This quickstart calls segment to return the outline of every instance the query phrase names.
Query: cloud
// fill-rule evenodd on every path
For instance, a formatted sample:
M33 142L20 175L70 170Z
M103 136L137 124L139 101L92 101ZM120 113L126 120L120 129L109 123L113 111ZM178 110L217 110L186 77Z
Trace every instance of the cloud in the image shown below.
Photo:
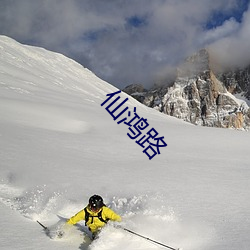
M199 0L182 0L178 1L172 0L130 0L126 1L120 0L74 0L70 1L64 0L51 0L37 1L29 0L15 1L1 0L0 5L0 33L14 38L21 42L41 46L51 50L60 52L78 61L102 78L121 88L131 83L142 83L147 86L151 85L155 82L164 80L168 72L183 59L199 49L212 44L214 51L220 52L223 46L230 48L242 43L243 48L248 48L244 39L249 39L248 13L246 11L242 22L233 17L234 12L240 8L239 1L235 0ZM220 15L225 19L221 24L214 18ZM208 23L213 23L213 29L208 29Z
M241 23L238 23L236 28L220 39L215 40L214 42L210 44L210 50L213 54L217 63L224 65L226 67L244 67L250 64L250 58L249 54L250 48L250 9L244 13ZM226 26L228 24L224 24L220 29L227 29Z
M210 44L214 42L218 41L233 34L237 33L240 27L240 25L233 17L228 20L224 21L224 23L220 26L216 26L218 27L208 30L204 31L204 32L200 39L200 43L203 44Z

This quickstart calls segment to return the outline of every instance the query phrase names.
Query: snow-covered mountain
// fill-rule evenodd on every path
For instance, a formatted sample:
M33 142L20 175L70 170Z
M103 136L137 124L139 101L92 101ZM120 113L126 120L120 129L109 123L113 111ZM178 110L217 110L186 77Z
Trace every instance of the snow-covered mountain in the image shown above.
M170 87L168 86L155 87L149 91L145 90L141 90L132 85L124 89L125 92L131 95L144 104L148 106L156 109L163 113L173 116L194 124L212 127L217 127L243 129L249 129L250 125L250 109L248 105L250 101L248 100L250 87L249 69L222 72L217 72L213 67L209 53L205 48L188 58L177 70L177 76L174 82Z
M109 225L102 231L99 238L92 244L84 234L84 222L68 230L62 239L49 239L35 220L41 221L52 229L59 220L58 215L68 218L84 207L88 201L89 196L96 193L102 195L106 204L122 216L123 226L145 236L175 248L180 247L186 250L210 250L214 249L227 250L248 250L250 245L249 234L250 196L249 148L250 134L244 131L217 129L195 126L165 115L138 102L124 93L118 93L109 100L107 94L118 92L116 88L98 78L91 72L65 56L39 48L22 45L8 37L0 36L0 201L1 221L0 248L6 250L21 249L57 249L108 250L164 249L158 245ZM154 153L149 146L155 147L147 141L141 143L152 128L160 134L151 141L163 136L167 146L159 148L159 152L150 160L148 155ZM129 98L116 113L108 107L117 96L119 104ZM136 114L142 119L136 125L131 121ZM112 116L117 116L125 107L129 107L116 121ZM140 138L131 139L142 131Z

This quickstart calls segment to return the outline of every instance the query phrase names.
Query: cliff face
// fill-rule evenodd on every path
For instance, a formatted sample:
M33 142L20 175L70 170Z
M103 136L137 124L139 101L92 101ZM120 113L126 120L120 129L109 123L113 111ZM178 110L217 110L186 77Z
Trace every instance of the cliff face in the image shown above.
M247 67L243 69L229 70L221 74L218 74L218 79L224 83L229 92L235 94L239 93L249 100L250 100L250 66Z
M162 87L154 88L149 91L137 91L143 88L137 88L136 92L128 93L146 105L169 115L179 118L197 125L216 127L244 129L250 128L250 110L246 102L235 97L233 94L240 93L246 97L250 97L249 84L249 75L250 66L248 69L228 72L216 75L211 69L210 65L209 54L207 50L201 50L196 54L188 58L177 70L177 76L173 84L169 87Z

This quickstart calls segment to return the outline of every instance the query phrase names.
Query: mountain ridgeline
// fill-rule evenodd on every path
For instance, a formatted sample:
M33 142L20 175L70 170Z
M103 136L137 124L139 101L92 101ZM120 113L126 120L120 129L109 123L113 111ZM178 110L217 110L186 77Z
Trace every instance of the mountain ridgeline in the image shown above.
M241 129L249 130L250 126L250 109L247 103L250 99L250 66L243 69L228 70L223 72L213 69L209 53L206 49L202 49L197 53L186 59L184 63L177 69L176 77L174 81L171 85L167 85L155 86L149 90L144 89L142 85L134 84L127 86L123 91L127 93L142 103L168 115L176 117L196 125L215 127Z

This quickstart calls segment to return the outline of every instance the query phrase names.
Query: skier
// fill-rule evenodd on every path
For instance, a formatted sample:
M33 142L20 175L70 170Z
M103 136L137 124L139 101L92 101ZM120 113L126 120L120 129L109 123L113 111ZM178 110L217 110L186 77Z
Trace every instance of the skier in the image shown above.
M71 225L75 224L81 220L85 220L85 224L89 229L92 233L92 238L94 239L97 235L101 228L105 226L105 225L109 220L121 222L121 217L112 210L110 208L106 207L101 196L97 195L94 195L89 198L89 203L86 207L70 218L67 222L67 224Z

